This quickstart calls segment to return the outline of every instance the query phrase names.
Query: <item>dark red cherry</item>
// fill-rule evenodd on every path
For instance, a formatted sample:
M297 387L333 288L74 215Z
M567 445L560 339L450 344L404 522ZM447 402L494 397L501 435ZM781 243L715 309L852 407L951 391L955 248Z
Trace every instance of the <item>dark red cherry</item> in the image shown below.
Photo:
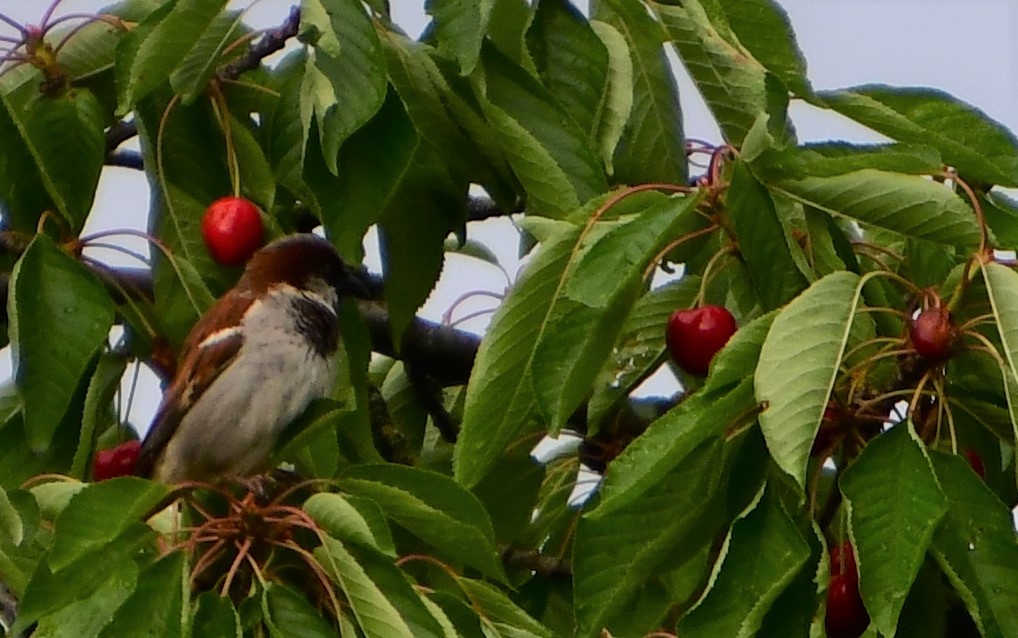
M669 319L666 332L666 343L671 357L681 368L694 375L706 376L713 357L728 341L737 329L735 319L727 309L714 305L708 305L693 309L681 309L674 312Z

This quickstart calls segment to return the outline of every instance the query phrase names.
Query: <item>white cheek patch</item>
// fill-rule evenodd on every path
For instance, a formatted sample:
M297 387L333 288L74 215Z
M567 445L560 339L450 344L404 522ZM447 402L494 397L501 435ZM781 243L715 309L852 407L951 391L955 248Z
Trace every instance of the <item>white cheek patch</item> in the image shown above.
M204 349L235 337L241 333L241 330L239 326L232 326L234 327L224 328L212 333L198 344L198 349Z

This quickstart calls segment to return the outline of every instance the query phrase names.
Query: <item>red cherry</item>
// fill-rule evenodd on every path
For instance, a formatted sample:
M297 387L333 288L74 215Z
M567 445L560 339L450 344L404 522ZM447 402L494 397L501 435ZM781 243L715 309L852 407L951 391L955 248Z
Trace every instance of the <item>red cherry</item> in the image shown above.
M851 543L847 541L831 549L831 578L827 593L826 630L829 638L856 638L864 633L871 622L859 593L857 568Z
M933 361L945 359L949 356L956 337L956 330L949 311L941 306L934 306L924 310L910 322L910 338L917 353L924 358Z
M694 375L706 376L713 356L725 345L738 328L731 313L721 306L707 305L694 309L681 309L674 312L669 319L666 331L666 342L671 357L681 368Z
M973 449L969 448L964 451L964 454L969 464L973 470L981 479L985 480L986 476L985 467L980 455Z
M93 464L93 476L96 481L102 481L107 479L130 475L134 473L141 447L141 443L135 439L123 443L113 448L97 452Z
M254 204L241 197L228 196L215 201L207 209L202 220L202 233L205 244L210 254L217 263L229 266L235 266L243 263L263 244L263 227L261 218Z

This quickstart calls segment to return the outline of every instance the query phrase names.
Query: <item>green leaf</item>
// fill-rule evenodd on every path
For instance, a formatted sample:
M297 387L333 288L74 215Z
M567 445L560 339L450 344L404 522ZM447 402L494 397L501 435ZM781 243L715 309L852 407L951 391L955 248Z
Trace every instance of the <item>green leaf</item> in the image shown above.
M136 588L139 569L132 561L119 561L111 564L104 564L103 569L105 581L90 594L73 602L69 602L40 619L32 634L36 636L45 636L49 638L93 638L100 635L104 629Z
M973 212L961 198L943 185L918 176L900 174L870 169L863 169L840 175L828 177L812 177L768 183L770 188L806 205L813 206L834 215L851 219L865 225L871 225L915 238L963 248L972 248L979 243L979 231Z
M627 55L631 61L631 111L626 109L628 118L614 157L614 183L633 184L654 182L684 184L687 178L687 163L678 88L663 46L666 36L660 24L649 15L643 5L625 0L612 0L599 4L595 17L613 27L621 34L628 49ZM611 65L621 54L620 44L608 45ZM603 39L604 31L595 21L592 25ZM629 88L623 84L621 100Z
M664 328L670 316L676 309L690 307L700 288L700 277L693 275L686 275L676 282L670 282L643 295L637 302L622 327L621 333L609 357L594 380L593 394L587 405L589 434L595 434L600 423L618 402L660 367L666 355L665 334Z
M222 130L206 103L175 106L166 120L162 122L167 103L166 95L158 95L139 103L136 109L136 119L146 166L153 167L152 180L153 201L150 213L150 229L172 250L173 262L159 251L153 251L153 271L156 307L164 335L178 348L194 322L216 299L202 278L207 277L214 288L222 292L233 284L236 274L214 263L204 245L200 230L201 220L208 205L230 192L230 179L226 164L226 153ZM163 136L158 136L162 124Z
M907 174L928 175L940 172L943 168L943 160L936 150L926 145L897 143L883 144L854 144L837 142L811 143L796 147L778 150L769 148L757 158L750 161L751 168L766 181L774 181L791 178L820 177L832 177L859 170L870 169Z
M244 638L240 625L241 619L231 599L227 597L221 597L217 591L205 591L198 595L193 604L194 612L191 624L192 635L196 638ZM296 627L300 627L302 636L312 636L305 626L301 626L293 618L287 617ZM269 583L266 591L278 586L273 583ZM315 611L314 619L321 620ZM307 604L306 600L302 596L300 600Z
M948 510L933 538L931 550L942 570L956 590L984 636L1005 637L1018 636L1018 629L1012 621L1018 614L1018 550L1015 543L1011 512L971 469L962 457L931 451L931 458L939 483L947 498Z
M135 104L147 96L154 89L168 80L174 69L178 66L216 20L227 4L226 0L179 0L172 3L167 3L152 13L122 38L117 50L116 69L118 92L118 114L123 115L131 111Z
M939 523L947 510L947 501L937 482L926 450L908 422L899 424L870 442L859 457L841 475L840 486L848 507L850 531L857 555L862 598L874 624L881 633L893 634L903 605Z
M350 548L351 552L370 578L385 594L387 598L399 612L410 628L414 638L447 638L442 626L425 603L423 595L415 589L412 582L404 572L394 564L391 558L368 549L358 548Z
M15 379L24 400L25 429L29 444L37 453L47 450L59 423L70 405L76 389L90 369L93 359L107 339L114 318L112 301L99 281L79 263L65 253L46 235L37 235L15 266L8 303L11 342L14 348Z
M1001 373L1004 378L1005 389L1012 427L1015 437L1018 437L1018 421L1015 417L1018 406L1015 401L1016 397L1012 394L1018 374L1018 315L1013 314L1018 311L1018 273L1005 266L992 262L980 264L988 296L1003 348L1003 359L1001 363ZM1018 476L1018 466L1016 466L1016 476Z
M303 508L325 532L338 540L376 549L395 557L395 552L391 545L391 537L380 539L376 538L375 526L343 495L334 493L318 493L309 498L304 504Z
M85 555L113 542L130 527L140 521L170 494L170 488L165 485L132 477L124 477L93 484L75 494L56 521L53 545L48 557L50 569L58 571Z
M28 82L9 94L0 96L0 134L4 147L0 163L0 205L16 230L34 232L37 221L44 210L53 207L59 212L72 234L78 233L84 225L93 202L105 156L104 130L106 118L96 97L86 89L74 88L55 96L41 94L35 82Z
M639 293L645 271L652 260L671 238L688 233L701 221L695 209L701 199L697 197L674 197L647 209L633 219L616 226L597 239L580 238L557 292L547 325L537 344L531 365L536 401L551 433L556 434L588 394L590 386L610 352Z
M493 196L515 187L509 169L499 152L497 158L488 157L483 147L485 140L493 135L487 128L483 137L469 132L464 113L456 113L453 103L456 99L454 92L433 57L437 53L432 47L389 31L383 31L381 35L389 78L417 131L438 152L453 178L483 185ZM473 114L473 118L479 122L479 116L471 111L465 111Z
M754 178L744 163L736 161L726 199L726 206L739 243L739 252L745 260L757 294L765 309L773 309L787 302L808 284L789 253L789 243L794 240L786 235L773 200L764 186Z
M17 620L11 633L17 635L35 621L66 608L74 602L90 598L112 579L117 579L124 584L112 586L113 590L132 586L134 559L141 549L152 547L156 533L144 523L136 523L118 538L117 542L104 545L94 552L82 557L65 568L55 573L50 570L46 560L39 560L20 602ZM159 595L151 594L154 599L167 599L164 592ZM108 591L105 596L117 595L115 591ZM176 591L181 591L178 584Z
M743 638L755 635L772 604L805 565L811 554L810 546L773 491L765 489L734 522L720 550L720 557L710 577L706 592L679 623L679 632L685 638L724 636Z
M336 636L336 629L326 622L319 611L311 604L306 595L288 586L270 582L265 586L262 603L266 621L273 636L281 638L289 636L300 636L304 638L328 638Z
M209 83L218 68L223 62L223 51L243 32L242 23L243 12L237 11L228 11L217 16L209 25L207 29L188 51L184 58L171 74L169 79L174 92L178 94L184 104L190 104L199 98L204 96Z
M142 571L138 576L137 584L129 598L115 613L112 620L100 634L100 638L133 638L139 636L181 636L181 623L184 585L183 580L187 572L186 553L178 551L163 557Z
M608 84L607 70L609 57L606 49L583 15L566 0L542 0L537 6L533 21L527 33L527 44L543 83L551 94L583 131L596 132L595 124L607 94Z
M659 484L699 446L710 437L717 436L741 417L751 415L755 406L752 383L747 379L728 392L707 394L702 392L685 399L677 406L651 424L647 430L628 445L622 453L609 464L604 478L601 503L586 517L592 519L609 518L613 511L639 499L641 494Z
M469 0L424 0L425 11L432 16L435 30L441 51L449 50L458 62L462 76L469 75L474 69L477 63L481 48L495 4L495 0L481 0L477 2Z
M824 277L796 298L777 315L763 344L755 377L756 398L763 408L759 420L768 448L777 465L795 479L800 487L804 487L807 461L845 350L859 298L860 279L856 274L842 271Z
M806 61L797 43L787 14L780 5L772 0L719 0L732 32L738 37L739 43L752 53L753 57L777 77L792 91L800 96L810 95L813 91L806 74Z
M680 6L654 5L656 12L685 65L715 117L727 142L739 147L760 115L770 112L771 91L767 84L767 71L739 41L731 30L724 15L717 11L710 15L702 2L691 0ZM783 118L772 118L772 126Z
M542 244L494 314L487 333L480 345L467 389L462 423L453 458L453 467L456 480L468 487L473 487L485 476L501 453L516 438L534 427L531 420L536 407L530 369L537 343L548 324L551 307L580 229L571 227L555 239Z
M96 437L96 431L104 418L109 418L109 408L117 391L126 368L127 362L123 356L105 354L100 356L93 375L89 381L81 422L81 428L78 445L71 471L70 476L81 480L85 479L94 448Z
M896 140L934 146L947 164L956 168L966 179L1005 186L1018 186L1018 140L1008 129L979 110L939 90L927 88L904 88L879 85L866 85L837 91L821 92L817 96L821 104Z
M759 317L740 327L723 348L716 353L710 365L710 373L703 387L703 393L711 393L725 389L736 384L753 375L757 367L762 346L773 322L779 311L773 311L765 315Z
M327 536L323 541L323 545L314 551L315 556L333 580L342 588L355 615L359 626L367 638L415 638L410 628L381 588L367 575L363 568L341 542Z
M0 488L0 530L4 535L4 545L8 542L16 546L21 544L25 532L23 522L20 515L8 496L6 491Z
M486 582L462 577L457 582L474 607L481 616L485 625L496 630L495 635L544 638L554 638L555 634L534 619L518 606L501 590ZM485 635L490 635L487 631Z
M640 589L650 583L675 552L692 552L722 526L723 509L713 497L718 490L723 469L721 445L714 441L696 447L696 453L687 455L642 494L630 494L623 504L606 515L601 515L601 508L581 518L577 528L573 552L575 613L579 627L578 634L584 636L593 635L604 626L626 629L619 622L619 617Z
M443 239L465 222L466 183L457 183L450 177L442 160L430 147L422 146L415 151L411 166L401 177L398 187L384 210L379 226L383 271L386 283L385 292L391 329L396 343L434 288L444 264ZM406 215L407 210L414 210L414 215Z
M476 497L448 477L434 472L397 465L357 465L344 471L338 483L343 491L373 500L383 509L388 516L412 533L434 547L440 555L451 561L461 561L496 579L505 580L504 574L495 545L494 529L486 511Z
M370 120L385 101L387 85L381 48L376 31L360 3L353 0L302 0L301 27L302 38L313 45L308 57L301 92L301 109L305 143L312 117L316 118L323 156L330 171L337 175L337 154L344 141L354 132Z
M554 217L562 217L597 195L607 190L606 178L586 134L557 103L540 82L493 47L485 47L482 58L483 76L475 80L475 88L485 117L495 134L502 151L527 192L530 212Z
M608 52L607 90L598 112L594 140L609 175L614 174L614 158L615 152L624 135L626 126L633 109L635 77L631 53L628 43L620 31L608 23L592 20L589 24Z

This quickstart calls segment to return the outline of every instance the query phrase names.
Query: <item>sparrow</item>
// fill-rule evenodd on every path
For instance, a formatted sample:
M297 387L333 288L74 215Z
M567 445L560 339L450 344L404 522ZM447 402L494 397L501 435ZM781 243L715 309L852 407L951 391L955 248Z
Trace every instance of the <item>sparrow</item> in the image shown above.
M185 481L208 481L224 476L248 476L264 469L273 447L282 430L306 409L311 400L329 395L336 379L336 354L339 342L338 303L343 296L367 297L369 293L355 271L345 263L329 241L311 234L295 234L273 241L253 254L238 282L201 317L185 339L179 365L168 386L140 451L136 474L170 484Z

